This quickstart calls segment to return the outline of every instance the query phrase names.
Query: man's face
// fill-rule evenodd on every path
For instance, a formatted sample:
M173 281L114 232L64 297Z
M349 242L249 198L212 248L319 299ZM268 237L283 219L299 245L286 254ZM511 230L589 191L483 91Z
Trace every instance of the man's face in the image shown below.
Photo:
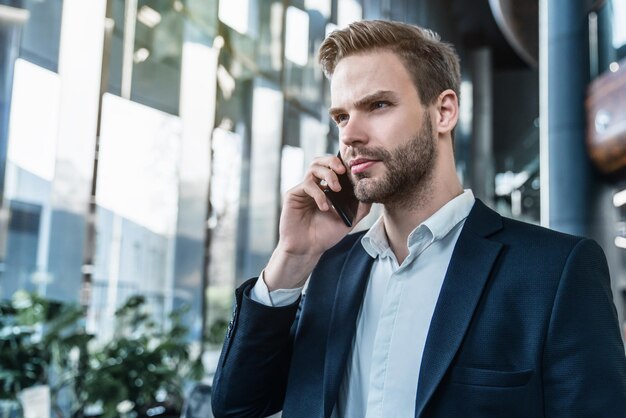
M376 51L347 57L338 63L331 81L331 115L338 125L341 151L344 160L349 167L357 198L364 202L377 202L385 204L401 203L408 197L414 197L423 190L433 170L437 154L437 147L433 132L430 113L420 102L418 94L409 74L398 57L393 53L385 51Z

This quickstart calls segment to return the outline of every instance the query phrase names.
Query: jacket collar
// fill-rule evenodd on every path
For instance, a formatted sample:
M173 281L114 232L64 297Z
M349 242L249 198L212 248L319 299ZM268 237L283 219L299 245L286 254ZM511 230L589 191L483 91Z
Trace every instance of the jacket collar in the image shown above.
M502 218L479 200L476 200L455 247L433 316L425 347L416 398L416 417L420 416L451 363L463 339L490 273L493 265L503 245L486 238L502 228ZM340 385L343 379L356 328L356 321L363 299L373 260L361 245L360 240L356 240L341 269L327 339L323 394L324 406L324 416L329 417L337 400Z
M369 256L361 244L361 240L356 240L341 269L332 311L327 341L323 391L324 395L324 416L329 417L336 403L340 385L344 375L346 365L352 345L355 332L358 313L361 307L366 286L370 275L369 273L374 259Z
M502 228L502 219L500 215L485 206L481 201L477 200L468 217L454 250L431 323L423 355L416 400L416 417L421 417L425 407L450 365L461 344L478 304L483 290L502 247L501 243L486 238Z

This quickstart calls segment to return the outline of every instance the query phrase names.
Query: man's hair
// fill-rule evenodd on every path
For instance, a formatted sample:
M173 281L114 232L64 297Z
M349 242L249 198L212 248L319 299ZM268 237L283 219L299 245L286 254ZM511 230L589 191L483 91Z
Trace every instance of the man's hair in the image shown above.
M421 102L425 105L431 105L436 100L441 92L447 89L452 89L459 97L460 73L460 67L459 58L453 46L440 40L439 35L433 31L405 23L379 20L371 20L352 23L344 29L333 31L322 43L319 50L319 61L326 76L330 78L340 60L348 56L375 50L388 50L394 53L400 58L410 75L418 93Z

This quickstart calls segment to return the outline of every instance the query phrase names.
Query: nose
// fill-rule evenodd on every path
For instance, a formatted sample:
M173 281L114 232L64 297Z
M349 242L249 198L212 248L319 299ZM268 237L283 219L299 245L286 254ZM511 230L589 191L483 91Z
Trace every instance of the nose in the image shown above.
M355 112L344 125L339 127L339 141L346 146L355 146L362 145L368 142L369 138L367 124L364 118Z

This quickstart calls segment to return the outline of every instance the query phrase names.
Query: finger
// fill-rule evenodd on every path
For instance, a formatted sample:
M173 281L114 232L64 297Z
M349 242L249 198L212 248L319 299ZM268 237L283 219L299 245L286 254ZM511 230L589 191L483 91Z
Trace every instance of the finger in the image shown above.
M331 168L320 166L312 166L310 170L311 177L313 181L317 183L319 187L323 190L330 188L332 190L337 191L342 190L337 175Z
M315 164L311 166L310 170L310 174L314 177L320 186L323 190L329 188L336 192L340 191L342 187L339 179L339 175L346 175L344 174L335 172L332 168ZM345 166L343 169L345 173Z
M311 169L315 166L327 167L339 174L342 174L346 172L346 167L340 159L336 156L325 156L323 157L319 157L313 160L311 164Z
M325 193L321 190L318 184L312 181L305 181L302 186L304 192L314 200L318 208L322 211L328 211L330 207L329 206Z

